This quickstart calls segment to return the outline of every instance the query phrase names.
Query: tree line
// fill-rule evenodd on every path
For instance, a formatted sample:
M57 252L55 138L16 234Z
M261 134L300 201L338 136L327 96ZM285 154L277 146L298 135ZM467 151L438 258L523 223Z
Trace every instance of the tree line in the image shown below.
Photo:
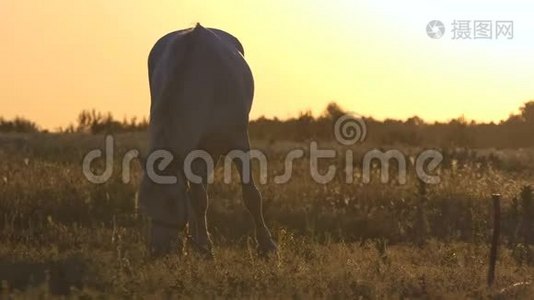
M422 118L415 116L405 120L387 119L383 121L376 120L371 117L364 118L367 128L367 142L382 145L388 145L397 144L411 146L459 147L472 148L517 148L534 146L534 100L526 103L520 108L519 113L510 115L508 119L497 123L478 123L473 121L469 122L463 117L458 118L445 122L425 122ZM315 117L310 111L301 112L298 116L284 120L272 118L261 117L250 122L249 130L252 138L273 141L285 140L292 141L304 141L316 139L325 140L334 138L334 124L339 117L345 114L345 110L332 101L325 109L323 113ZM76 123L57 130L61 133L76 133L99 134L116 133L142 131L148 128L148 119L125 118L121 121L114 118L111 113L103 113L92 110L83 110L78 116ZM0 132L38 133L43 132L35 122L19 117L9 120L0 117Z

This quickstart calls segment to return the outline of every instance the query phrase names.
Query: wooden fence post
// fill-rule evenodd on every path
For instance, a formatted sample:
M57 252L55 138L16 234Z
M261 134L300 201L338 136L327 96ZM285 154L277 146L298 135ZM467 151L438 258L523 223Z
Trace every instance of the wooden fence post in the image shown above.
M493 230L492 237L490 254L489 258L488 281L488 287L492 287L495 279L495 270L499 243L501 216L500 206L501 196L500 194L492 194L493 206Z

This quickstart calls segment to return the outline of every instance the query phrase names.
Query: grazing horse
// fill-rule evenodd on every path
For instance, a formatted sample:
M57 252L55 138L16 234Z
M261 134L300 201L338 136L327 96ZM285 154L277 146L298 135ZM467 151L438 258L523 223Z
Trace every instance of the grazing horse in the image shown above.
M178 234L188 225L191 241L197 250L211 256L211 243L207 229L206 214L208 205L207 188L209 169L204 160L194 160L191 166L193 173L202 178L201 182L189 182L183 171L184 160L191 151L201 150L210 155L213 161L233 150L249 153L248 123L254 89L252 73L243 56L244 50L237 38L221 30L201 27L198 23L194 28L177 31L166 35L157 42L150 53L148 62L151 102L149 132L149 151L165 150L172 154L174 161L161 173L175 175L177 180L170 184L156 183L145 171L139 191L139 200L142 210L152 221L150 242L152 254L164 254L177 249L179 243ZM245 205L254 219L258 249L263 254L276 252L276 246L264 221L262 210L262 198L254 182L247 174L250 158L247 154L246 160L233 160L241 177L242 193Z

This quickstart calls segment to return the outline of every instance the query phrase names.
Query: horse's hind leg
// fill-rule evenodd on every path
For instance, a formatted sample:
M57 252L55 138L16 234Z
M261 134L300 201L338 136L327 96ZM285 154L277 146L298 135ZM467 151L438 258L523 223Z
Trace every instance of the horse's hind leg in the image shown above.
M201 254L211 258L212 256L212 245L207 228L207 221L206 216L208 205L207 185L208 172L206 164L196 159L192 164L192 170L194 174L202 178L202 182L198 182L196 183L190 182L190 186L189 193L191 201L191 208L192 218L189 219L189 228L191 236L189 242L193 249Z
M265 255L276 252L277 247L272 238L271 234L266 225L264 219L262 209L262 199L261 195L259 191L252 180L248 183L242 184L242 189L243 199L246 207L252 216L254 220L255 224L256 238L258 243L258 249L261 255Z
M247 153L241 159L239 158L234 159L237 168L241 178L242 194L245 206L252 216L254 220L255 226L256 237L258 244L258 249L261 255L268 255L268 254L277 252L277 246L273 240L270 232L265 223L263 214L262 203L262 197L254 181L252 174L252 169L251 158L249 154L250 149L250 145L247 132L244 138L240 139L234 150L237 150L241 153ZM251 168L248 170L245 168Z

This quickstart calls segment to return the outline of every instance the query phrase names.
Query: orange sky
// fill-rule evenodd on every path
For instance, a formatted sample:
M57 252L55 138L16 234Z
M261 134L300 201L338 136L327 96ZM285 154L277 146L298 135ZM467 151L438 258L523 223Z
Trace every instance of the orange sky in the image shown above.
M440 4L429 1L334 1L277 1L149 1L60 0L38 1L0 0L0 115L9 118L17 115L26 117L49 129L64 126L75 120L80 110L94 108L101 111L110 111L119 119L125 116L144 116L148 113L149 97L146 70L147 55L154 42L165 33L192 25L199 21L204 25L221 28L237 36L244 45L247 58L254 72L257 90L252 116L257 117L261 115L287 117L308 109L318 115L332 99L351 111L380 118L390 117L401 118L418 115L427 120L446 120L464 114L467 118L484 121L504 119L524 102L534 98L534 20L531 16L534 6L526 1L452 1ZM514 40L451 40L450 23L456 19L481 20L514 20ZM426 23L434 19L442 20L447 28L446 36L438 40L430 39L425 32Z

